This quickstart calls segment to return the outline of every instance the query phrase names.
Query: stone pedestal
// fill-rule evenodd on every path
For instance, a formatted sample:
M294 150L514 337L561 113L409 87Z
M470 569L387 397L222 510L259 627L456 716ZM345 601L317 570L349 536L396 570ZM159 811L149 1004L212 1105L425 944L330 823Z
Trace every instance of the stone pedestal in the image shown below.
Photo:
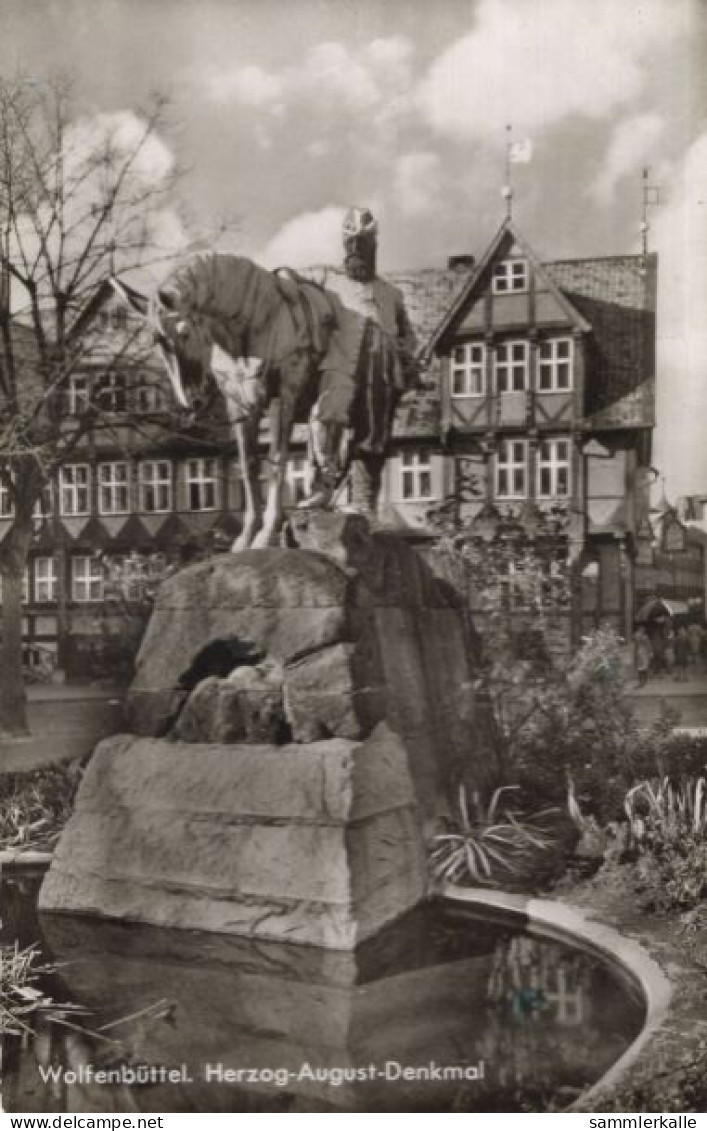
M361 742L336 739L303 745L284 746L189 744L126 735L107 739L97 747L40 895L40 908L309 944L332 949L351 949L420 900L425 895L426 873L419 817L404 747L384 723Z
M373 533L361 517L308 511L294 517L290 534L297 547L223 555L184 570L163 584L142 646L128 704L130 734L104 741L95 752L40 896L41 908L350 949L419 901L425 893L423 825L445 813L461 779L482 790L496 785L497 773L476 707L474 638L468 616L453 593L435 578L415 550L390 533Z

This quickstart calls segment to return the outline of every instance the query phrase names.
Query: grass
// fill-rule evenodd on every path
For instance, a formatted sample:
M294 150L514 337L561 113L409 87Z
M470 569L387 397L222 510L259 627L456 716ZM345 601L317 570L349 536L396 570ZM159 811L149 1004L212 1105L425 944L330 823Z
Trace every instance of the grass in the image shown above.
M51 850L71 812L73 799L81 771L76 763L53 766L34 771L0 775L0 850Z

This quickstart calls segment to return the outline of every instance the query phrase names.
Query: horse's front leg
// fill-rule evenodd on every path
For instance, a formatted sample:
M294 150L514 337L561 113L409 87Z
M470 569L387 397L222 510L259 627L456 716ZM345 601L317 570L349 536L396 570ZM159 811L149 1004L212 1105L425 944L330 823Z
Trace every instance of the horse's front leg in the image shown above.
M279 544L279 538L284 518L283 497L289 452L289 446L294 416L294 403L283 391L281 398L271 403L269 416L270 424L269 475L266 507L261 527L253 542L254 548L263 548Z
M235 424L238 447L244 498L243 528L233 544L232 551L236 552L250 547L262 525L262 503L259 480L258 433L260 416Z

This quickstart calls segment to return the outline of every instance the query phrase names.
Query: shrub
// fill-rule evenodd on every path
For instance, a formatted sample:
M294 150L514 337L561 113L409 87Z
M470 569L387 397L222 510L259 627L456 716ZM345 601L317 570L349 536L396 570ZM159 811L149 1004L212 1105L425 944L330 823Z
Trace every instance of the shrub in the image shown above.
M527 693L526 713L507 753L514 781L519 782L526 805L563 804L569 777L572 781L582 810L604 824L622 817L625 791L639 779L659 774L663 763L675 764L680 754L670 735L676 718L666 710L652 725L640 726L635 719L621 668L621 641L611 629L600 629L588 636L562 672L538 681Z
M625 801L625 809L633 842L637 851L635 870L637 887L650 907L660 913L675 910L689 910L697 906L707 895L707 782L704 777L675 780L665 778L641 782L628 791Z

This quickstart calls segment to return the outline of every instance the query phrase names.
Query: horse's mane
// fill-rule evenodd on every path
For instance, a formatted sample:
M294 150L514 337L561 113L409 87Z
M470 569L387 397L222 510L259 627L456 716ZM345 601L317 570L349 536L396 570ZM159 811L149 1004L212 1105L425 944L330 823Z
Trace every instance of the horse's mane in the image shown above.
M228 319L245 312L247 316L269 304L277 293L277 282L269 271L247 258L228 253L205 252L195 254L174 269L161 285L156 296L156 303L184 313L207 315L219 319Z

